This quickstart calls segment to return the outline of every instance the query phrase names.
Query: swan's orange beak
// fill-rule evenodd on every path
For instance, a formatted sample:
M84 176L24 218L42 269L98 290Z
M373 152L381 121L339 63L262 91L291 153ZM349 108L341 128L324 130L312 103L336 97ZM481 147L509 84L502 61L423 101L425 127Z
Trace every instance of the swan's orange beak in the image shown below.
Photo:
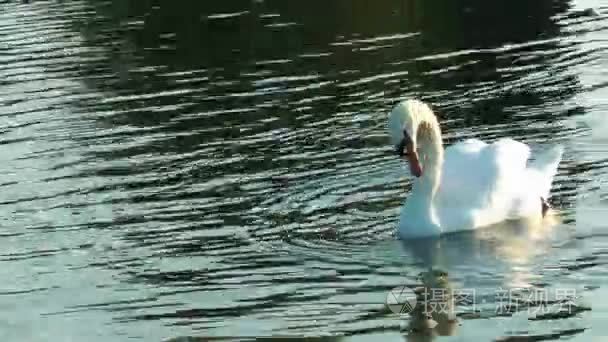
M406 155L409 162L410 170L412 174L416 177L421 177L422 175L422 168L419 161L417 152L413 149L413 143L409 143L405 145L407 151Z
M401 142L397 147L397 152L401 158L405 156L408 159L410 167L410 171L414 176L419 177L422 175L422 168L419 161L417 153L414 148L412 141L404 131L404 137Z

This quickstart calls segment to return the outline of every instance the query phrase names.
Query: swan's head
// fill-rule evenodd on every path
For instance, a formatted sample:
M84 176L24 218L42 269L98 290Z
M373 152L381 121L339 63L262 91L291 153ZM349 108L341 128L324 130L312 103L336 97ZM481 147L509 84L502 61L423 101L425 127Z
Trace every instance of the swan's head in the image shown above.
M416 100L406 100L397 104L393 109L389 115L389 130L392 142L395 148L396 153L401 157L405 157L409 160L410 170L414 176L419 177L422 175L422 168L418 158L417 147L418 128L425 118L430 109L427 105L420 101Z
M410 130L404 129L402 133L402 138L398 145L395 146L397 154L401 157L404 157L408 159L411 173L415 176L418 177L422 176L422 167L419 161L418 154L416 150L416 139L414 134Z

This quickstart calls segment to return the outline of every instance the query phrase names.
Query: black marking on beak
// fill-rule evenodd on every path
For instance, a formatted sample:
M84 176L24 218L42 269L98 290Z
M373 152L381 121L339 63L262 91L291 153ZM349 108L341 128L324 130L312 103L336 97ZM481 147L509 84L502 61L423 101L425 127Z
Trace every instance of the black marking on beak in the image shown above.
M550 205L545 198L541 197L541 208L542 217L545 217L547 213L547 212L550 208Z
M397 154L401 157L405 156L406 154L405 148L408 143L411 143L411 140L409 136L406 131L403 131L403 138L399 144L397 145L396 146L396 150Z

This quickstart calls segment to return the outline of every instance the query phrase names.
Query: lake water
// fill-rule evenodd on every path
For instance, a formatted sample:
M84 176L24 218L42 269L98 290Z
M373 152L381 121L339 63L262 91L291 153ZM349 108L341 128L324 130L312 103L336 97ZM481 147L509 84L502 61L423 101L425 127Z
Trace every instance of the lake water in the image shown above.
M521 0L283 1L275 0L185 1L12 1L0 2L0 210L0 336L2 341L122 341L201 340L208 338L331 336L336 340L455 341L536 341L541 340L604 341L608 335L608 190L606 186L608 162L608 3L604 0ZM386 131L386 115L393 105L405 97L419 97L432 105L440 119L446 144L474 136L490 141L506 136L524 140L536 151L558 142L566 148L550 201L561 217L557 224L534 230L504 226L432 241L402 243L393 235L399 211L413 181L404 164L395 156ZM442 324L432 331L412 331L413 315L392 313L384 303L395 286L419 286L429 267L446 272L449 286L468 295L456 301L457 323ZM558 300L573 296L577 309L562 315L543 314L543 301L531 299L531 294ZM504 290L515 305L501 313Z

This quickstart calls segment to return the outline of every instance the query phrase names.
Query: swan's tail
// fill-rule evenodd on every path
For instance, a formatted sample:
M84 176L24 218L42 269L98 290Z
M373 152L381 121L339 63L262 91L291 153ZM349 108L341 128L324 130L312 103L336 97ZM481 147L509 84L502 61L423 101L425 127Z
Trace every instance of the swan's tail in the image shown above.
M553 180L557 172L559 163L561 161L564 150L561 145L557 145L540 155L533 161L529 164L529 169L538 176L535 180L536 184L539 188L540 194L544 199L548 199L548 198Z

